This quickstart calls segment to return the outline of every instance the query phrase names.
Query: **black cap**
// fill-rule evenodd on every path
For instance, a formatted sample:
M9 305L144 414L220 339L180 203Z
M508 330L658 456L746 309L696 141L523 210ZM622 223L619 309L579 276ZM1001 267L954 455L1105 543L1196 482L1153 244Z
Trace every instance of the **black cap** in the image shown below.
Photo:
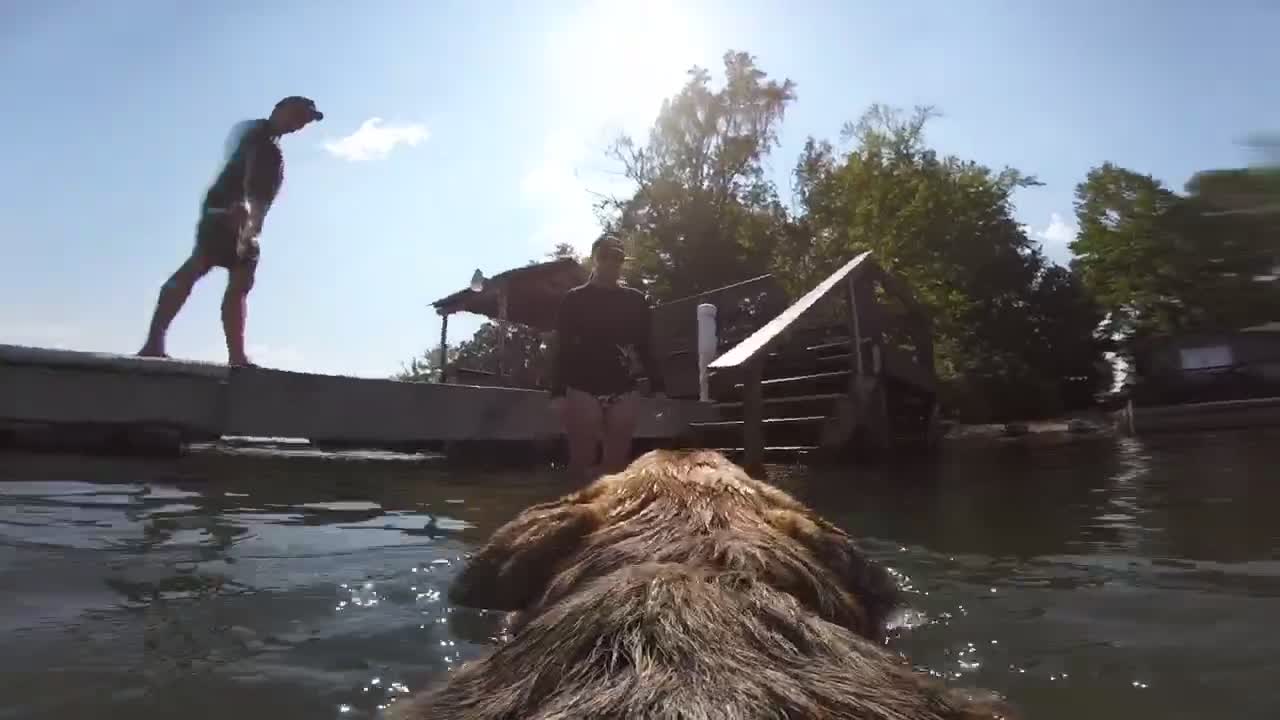
M603 249L613 250L621 254L626 258L626 253L625 246L622 240L613 234L606 234L595 241L592 246L592 255Z
M288 96L276 103L276 108L286 105L293 104L301 104L311 111L312 119L318 121L324 119L324 114L317 109L314 101L308 98L301 96Z

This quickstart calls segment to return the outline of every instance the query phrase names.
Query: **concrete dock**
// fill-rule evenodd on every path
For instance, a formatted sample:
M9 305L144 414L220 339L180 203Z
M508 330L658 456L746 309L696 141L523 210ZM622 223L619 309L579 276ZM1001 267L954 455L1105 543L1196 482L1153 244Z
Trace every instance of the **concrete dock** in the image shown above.
M1125 408L1116 412L1114 418L1115 425L1123 434L1134 435L1149 433L1221 430L1280 426L1280 397L1267 397L1262 398L1156 406L1136 406L1131 403Z
M182 444L231 436L302 438L317 444L399 449L446 450L453 446L482 447L553 443L563 435L545 391L329 376L256 368L234 368L208 363L0 345L0 446L50 445L85 451L163 451ZM636 434L638 442L670 443L684 436L691 422L715 418L715 408L695 400L645 400Z

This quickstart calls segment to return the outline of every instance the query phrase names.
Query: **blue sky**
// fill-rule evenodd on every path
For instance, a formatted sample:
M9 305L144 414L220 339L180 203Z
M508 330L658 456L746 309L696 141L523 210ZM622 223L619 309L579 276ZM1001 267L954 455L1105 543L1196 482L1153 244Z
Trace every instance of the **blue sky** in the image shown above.
M303 93L317 100L327 119L285 139L286 186L267 220L257 286L251 297L248 334L251 354L264 366L383 377L436 340L439 320L425 305L465 284L476 267L491 274L540 256L561 240L587 246L595 231L589 191L623 190L602 150L618 130L643 131L694 63L716 70L725 49L751 51L769 74L797 81L799 99L788 113L772 168L785 193L792 163L807 135L832 138L872 102L937 105L945 114L929 130L935 146L995 166L1008 164L1037 175L1047 184L1017 196L1018 216L1060 261L1072 232L1072 191L1091 166L1107 160L1154 174L1177 189L1198 169L1244 164L1253 159L1239 141L1248 133L1279 127L1280 4L1139 2L597 2L256 2L66 1L0 3L0 133L5 145L0 194L0 342L126 353L141 345L159 285L190 251L199 202L220 164L226 135L237 121L266 114L280 96ZM225 361L218 311L225 275L218 269L200 284L170 332L171 355ZM450 336L462 340L480 320L456 318Z

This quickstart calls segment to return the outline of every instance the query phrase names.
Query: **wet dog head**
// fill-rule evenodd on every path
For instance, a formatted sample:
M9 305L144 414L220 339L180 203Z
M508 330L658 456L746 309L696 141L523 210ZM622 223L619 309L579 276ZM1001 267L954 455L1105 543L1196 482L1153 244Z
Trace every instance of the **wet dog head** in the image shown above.
M440 689L411 698L392 711L393 719L450 718L469 720L497 720L505 718L763 718L864 718L868 720L992 720L1011 717L995 696L973 697L977 691L954 689L914 671L904 659L847 629L816 617L797 598L750 573L694 567L683 563L643 562L581 584L573 593L532 618L519 634L484 660L461 666Z
M451 588L450 599L458 605L533 613L573 593L584 584L642 562L667 562L708 570L745 573L795 597L809 612L873 640L883 639L885 618L898 602L897 586L884 568L868 560L849 536L779 489L754 478L716 452L651 451L622 472L601 478L581 491L529 508L500 528L472 558Z

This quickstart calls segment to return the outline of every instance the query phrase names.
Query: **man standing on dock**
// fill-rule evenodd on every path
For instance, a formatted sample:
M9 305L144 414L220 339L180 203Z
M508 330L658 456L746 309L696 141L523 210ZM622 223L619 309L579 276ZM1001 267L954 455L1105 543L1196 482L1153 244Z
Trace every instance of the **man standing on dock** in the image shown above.
M230 366L252 366L245 353L244 333L247 297L253 286L259 254L258 238L264 219L283 183L284 161L278 142L280 137L299 130L311 122L324 119L311 99L291 95L279 101L268 118L242 122L233 133L234 147L223 169L204 198L193 253L162 286L146 342L137 355L166 358L165 337L169 326L183 306L195 284L216 266L228 269L228 281L222 304L222 318Z
M625 257L623 241L607 234L592 245L594 267L588 283L567 292L561 303L558 316L552 395L559 407L569 446L569 471L578 481L588 480L598 452L603 444L601 473L621 471L630 461L638 407L629 349L639 355L651 392L658 396L664 391L663 376L652 346L651 310L642 292L621 284L621 272Z

